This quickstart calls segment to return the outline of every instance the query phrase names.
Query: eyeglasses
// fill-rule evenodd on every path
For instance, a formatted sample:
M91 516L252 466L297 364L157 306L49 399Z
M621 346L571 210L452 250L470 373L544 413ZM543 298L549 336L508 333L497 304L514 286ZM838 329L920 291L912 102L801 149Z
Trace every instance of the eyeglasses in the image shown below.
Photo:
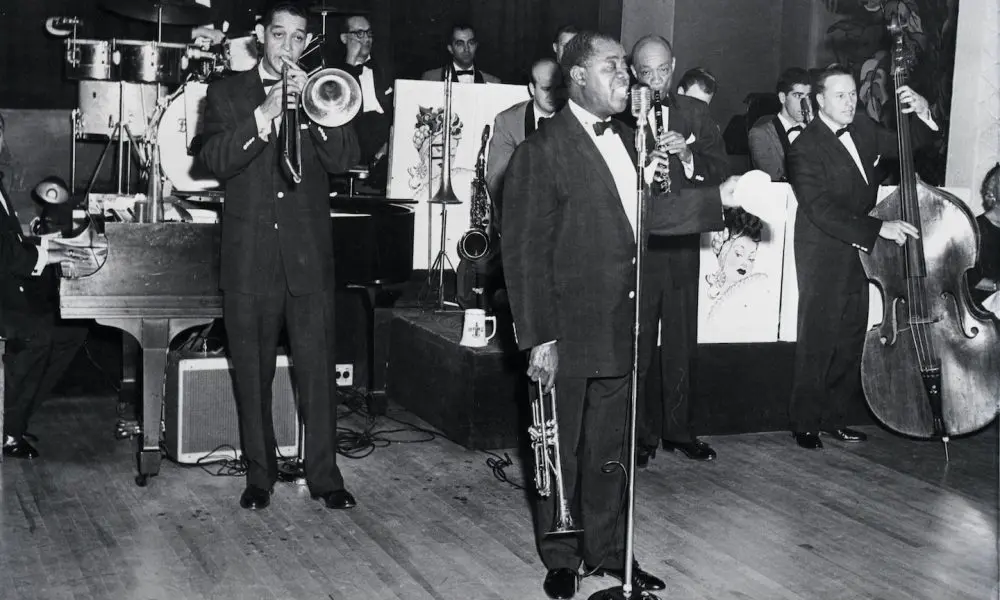
M358 40L373 39L374 35L371 29L364 29L362 30L355 30L346 32Z

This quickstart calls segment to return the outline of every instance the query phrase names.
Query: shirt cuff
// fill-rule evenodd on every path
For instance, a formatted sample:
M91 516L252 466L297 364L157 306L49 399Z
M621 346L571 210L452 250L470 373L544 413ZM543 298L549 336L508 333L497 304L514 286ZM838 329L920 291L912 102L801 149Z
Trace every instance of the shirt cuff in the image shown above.
M271 125L270 121L264 116L260 107L257 107L254 111L254 118L256 123L258 136L264 141L268 141Z
M927 117L925 118L919 115L918 116L927 126L931 130L935 132L940 131L938 126L931 115L930 110L928 110Z
M39 245L37 246L38 256L36 260L36 263L31 275L36 277L41 275L45 267L48 263L49 238L42 237L39 241Z
M684 171L685 176L687 179L691 179L695 173L694 158L693 153L692 156L688 161L681 161Z

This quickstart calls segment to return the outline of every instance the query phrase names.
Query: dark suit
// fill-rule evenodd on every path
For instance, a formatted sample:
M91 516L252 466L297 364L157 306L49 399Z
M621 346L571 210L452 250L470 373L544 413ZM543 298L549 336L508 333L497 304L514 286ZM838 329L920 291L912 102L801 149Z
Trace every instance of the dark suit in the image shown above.
M380 113L367 106L363 105L361 110L353 122L359 144L362 164L370 164L378 150L388 142L390 130L392 125L394 101L394 78L390 71L371 59L362 65L352 65L342 64L337 67L346 71L360 81L364 66L371 69L376 99L384 112Z
M239 412L242 444L248 464L248 484L268 489L277 477L271 391L279 335L283 325L287 326L295 373L299 412L306 425L305 466L310 491L316 495L343 488L343 480L336 464L336 409L334 353L332 228L329 215L328 172L343 171L359 159L358 141L351 126L329 129L310 123L302 132L302 182L290 185L279 169L280 152L273 128L267 142L259 138L253 111L266 98L257 68L211 84L208 88L204 146L200 155L214 175L225 183L226 199L222 225L220 286L224 295L224 313L234 369L234 386Z
M531 99L514 105L502 111L495 117L486 166L486 179L487 187L495 208L495 219L499 221L502 204L503 179L511 157L517 146L536 129L535 120L534 101Z
M579 536L544 537L543 532L551 526L554 508L551 496L538 502L538 544L546 568L577 568L581 558L588 564L620 569L624 559L623 519L620 514L623 481L620 472L601 473L601 466L608 460L622 460L632 358L632 327L634 315L634 235L610 170L592 139L568 106L516 148L505 179L505 234L502 239L502 253L517 342L522 350L555 340L559 357L557 384L561 451L567 496L578 523L586 529L581 545ZM647 220L648 229L664 234L680 234L721 228L721 205L716 187L678 193L667 201L650 201ZM633 130L620 123L620 135L634 162Z
M758 119L749 132L749 144L752 163L754 168L764 171L770 175L773 181L784 181L787 177L786 158L790 144L784 126L777 115L766 115Z
M846 409L849 403L862 401L860 365L868 312L868 284L857 251L869 252L877 239L882 221L867 214L875 205L879 181L875 168L876 158L898 157L897 137L891 132L878 126L860 112L854 119L852 137L867 176L867 183L847 149L827 124L817 116L791 146L788 160L789 178L798 202L794 235L794 244L798 289L798 326L793 386L789 408L790 424L793 431L817 431L844 427ZM914 143L929 131L919 120L913 119Z
M502 82L498 77L480 70L474 67L474 83L483 83L498 84ZM424 72L421 77L421 80L430 81L443 81L446 67L438 67ZM457 76L453 74L452 82L458 82Z
M7 338L5 361L7 372L4 403L4 434L18 439L24 434L31 417L62 377L87 335L87 327L63 323L58 317L57 276L51 267L46 267L38 278L32 275L38 256L38 249L34 244L25 240L12 201L0 178L0 191L12 212L0 205L0 262L2 268L0 282L0 334Z
M640 331L640 370L639 441L647 446L656 447L660 438L687 443L693 436L690 425L691 376L697 352L698 286L700 259L700 234L670 237L651 235L643 269L643 301ZM708 104L686 96L671 95L669 103L667 130L679 133L687 140L695 138L689 145L694 157L694 171L690 179L686 177L682 163L676 156L670 162L671 192L710 185L715 186L727 177L730 171L720 130L709 114ZM662 345L657 347L658 323L662 328Z

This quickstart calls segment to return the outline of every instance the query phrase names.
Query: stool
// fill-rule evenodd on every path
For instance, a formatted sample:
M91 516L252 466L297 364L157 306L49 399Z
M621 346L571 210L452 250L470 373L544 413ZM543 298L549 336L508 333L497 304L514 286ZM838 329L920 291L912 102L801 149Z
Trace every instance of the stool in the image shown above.
M348 170L349 182L348 181L349 189L349 196L354 197L355 195L355 183L358 181L364 181L368 179L369 175L369 170L367 166L363 165L356 165Z

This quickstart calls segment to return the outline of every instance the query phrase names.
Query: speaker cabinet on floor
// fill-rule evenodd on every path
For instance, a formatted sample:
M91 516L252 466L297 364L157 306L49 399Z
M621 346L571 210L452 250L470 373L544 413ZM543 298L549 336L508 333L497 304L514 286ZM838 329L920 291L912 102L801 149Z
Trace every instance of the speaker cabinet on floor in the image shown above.
M173 351L168 359L164 407L164 439L167 455L178 463L189 464L235 458L241 454L240 435L236 403L233 392L231 365L228 359L223 357L184 357ZM296 457L299 430L288 356L278 355L276 363L276 373L272 384L274 428L279 456Z

